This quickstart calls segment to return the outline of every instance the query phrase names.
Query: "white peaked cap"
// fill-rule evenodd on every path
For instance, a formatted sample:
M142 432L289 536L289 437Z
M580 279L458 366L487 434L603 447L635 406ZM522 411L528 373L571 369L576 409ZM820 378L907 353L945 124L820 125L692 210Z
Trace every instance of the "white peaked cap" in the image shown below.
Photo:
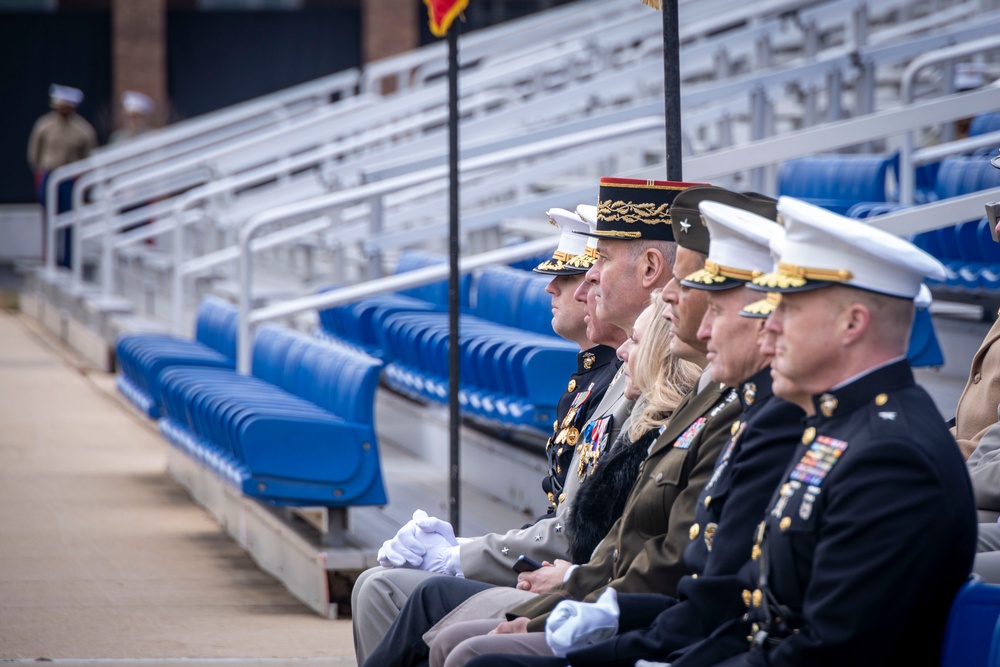
M57 84L51 84L49 91L50 102L58 102L68 104L73 106L77 106L84 100L84 95L82 91L76 88Z
M861 221L846 217L791 197L781 197L778 202L779 219L785 226L785 238L777 271L754 280L754 288L766 291L793 292L810 290L839 284L897 297L913 299L918 295L924 277L942 280L946 277L945 267L935 258L906 241Z
M577 214L590 225L590 231L595 230L597 225L598 211L597 206L585 204L579 204L576 208ZM597 253L596 249L597 247L598 237L593 236L588 238L587 244L587 248L596 260Z
M933 302L933 298L929 288L925 284L921 284L918 295L915 297L914 302L915 307L924 309L929 308Z
M125 91L122 95L122 106L125 112L130 113L137 113L145 115L152 113L155 108L153 100L148 96L140 92L134 91Z
M586 248L587 237L575 232L589 232L591 227L574 212L559 208L552 208L546 212L550 223L561 230L558 246L551 258L538 265L534 270L537 272L555 275L571 275L585 272L590 267L570 266L568 262L585 252Z
M704 268L686 277L681 283L689 287L708 290L719 290L740 287L754 278L772 271L774 263L771 251L772 238L781 233L781 227L773 221L749 211L706 199L697 205L708 230L710 240L708 257Z

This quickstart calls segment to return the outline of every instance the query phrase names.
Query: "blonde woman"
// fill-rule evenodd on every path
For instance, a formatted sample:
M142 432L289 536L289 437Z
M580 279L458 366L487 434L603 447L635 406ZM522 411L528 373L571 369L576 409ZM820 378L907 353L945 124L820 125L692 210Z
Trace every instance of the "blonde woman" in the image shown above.
M673 411L697 380L702 370L696 365L670 354L670 322L661 316L664 305L658 289L652 295L650 304L637 318L631 335L618 349L618 355L625 363L623 372L627 375L626 397L636 401L629 424L589 478L582 485L568 519L567 531L570 543L568 555L574 563L587 563L593 550L622 513L627 498L649 447L668 422Z

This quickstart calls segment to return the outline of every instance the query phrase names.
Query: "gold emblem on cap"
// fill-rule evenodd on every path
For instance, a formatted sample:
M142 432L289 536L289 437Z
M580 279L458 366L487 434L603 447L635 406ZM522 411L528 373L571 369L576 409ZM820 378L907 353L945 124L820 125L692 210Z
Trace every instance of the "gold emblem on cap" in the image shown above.
M888 400L888 395L884 393L881 393L876 396L875 400L875 404L880 407L885 405Z
M571 379L568 384L567 391L568 392L572 392L576 389L577 384L575 379Z
M791 518L786 516L787 517L783 517L779 523L779 527L782 531L786 531L790 527L791 523Z
M700 532L700 528L699 524L693 524L689 530L689 539L692 540L696 539Z
M807 445L811 443L814 439L816 435L816 431L815 427L808 427L804 432L802 436L802 443Z
M590 370L595 362L597 357L592 353L586 353L583 358L583 365L586 370Z
M836 410L839 404L838 399L833 395L825 392L820 399L820 408L824 416L828 417L832 417Z
M574 446L576 445L579 437L579 430L575 427L569 427L566 432L566 441L569 445Z

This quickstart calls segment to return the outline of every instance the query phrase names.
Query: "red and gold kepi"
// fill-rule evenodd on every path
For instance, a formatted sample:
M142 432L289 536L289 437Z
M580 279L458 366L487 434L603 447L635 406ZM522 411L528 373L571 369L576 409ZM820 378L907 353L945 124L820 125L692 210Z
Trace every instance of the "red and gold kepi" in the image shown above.
M662 240L673 241L674 237L670 222L669 208L677 194L690 187L705 184L605 177L600 180L597 225L592 235L602 238L629 240Z

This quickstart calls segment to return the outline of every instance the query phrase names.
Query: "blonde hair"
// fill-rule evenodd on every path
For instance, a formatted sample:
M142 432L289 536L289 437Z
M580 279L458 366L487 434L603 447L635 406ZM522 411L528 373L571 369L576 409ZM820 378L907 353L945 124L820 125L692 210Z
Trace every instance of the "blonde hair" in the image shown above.
M632 353L635 357L633 364L635 372L631 381L643 391L633 408L631 425L627 436L635 442L650 430L660 428L668 423L672 413L700 376L702 369L695 364L676 357L669 352L669 331L672 324L661 315L665 305L660 297L660 290L653 290L649 307L652 313L646 329Z

